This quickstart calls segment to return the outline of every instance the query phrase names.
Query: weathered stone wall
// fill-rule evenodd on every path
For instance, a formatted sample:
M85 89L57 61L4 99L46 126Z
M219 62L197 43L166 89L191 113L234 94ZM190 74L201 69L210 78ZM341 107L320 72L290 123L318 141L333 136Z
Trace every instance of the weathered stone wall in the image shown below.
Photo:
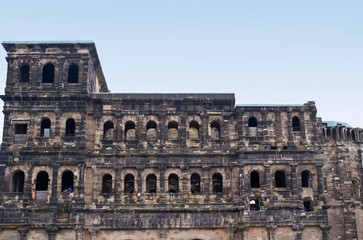
M294 239L299 240L358 239L362 236L361 205L362 152L363 130L346 126L325 126L317 116L314 101L299 105L235 105L234 94L109 94L93 43L34 44L4 43L8 55L8 71L5 95L1 97L4 102L4 134L0 157L0 239L229 239ZM47 63L54 64L54 83L42 83L42 72ZM67 82L70 65L78 65L78 83ZM20 69L29 64L29 73Z

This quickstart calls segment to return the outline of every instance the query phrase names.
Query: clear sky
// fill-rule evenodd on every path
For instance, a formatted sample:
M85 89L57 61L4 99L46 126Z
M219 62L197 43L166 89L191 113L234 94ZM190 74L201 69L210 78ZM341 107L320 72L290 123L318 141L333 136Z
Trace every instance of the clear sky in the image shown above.
M0 41L54 41L91 40L95 42L106 79L111 92L162 93L190 92L213 93L236 93L236 104L302 104L313 99L316 102L319 116L325 121L332 120L346 122L355 127L363 127L363 0L342 1L338 0L275 1L268 0L254 1L218 0L164 0L72 1L68 0L56 1L27 1L14 0L2 2L0 13ZM0 90L3 94L6 78L5 49L0 48Z

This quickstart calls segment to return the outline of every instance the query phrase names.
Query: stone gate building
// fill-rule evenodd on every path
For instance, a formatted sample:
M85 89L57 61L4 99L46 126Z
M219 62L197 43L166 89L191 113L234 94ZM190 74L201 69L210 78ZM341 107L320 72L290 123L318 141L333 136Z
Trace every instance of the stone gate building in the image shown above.
M140 239L201 240L302 240L363 239L362 182L362 154L363 132L361 128L352 128L344 123L324 122L316 116L317 111L314 101L298 105L236 105L234 94L110 94L98 57L95 44L90 42L4 42L8 65L5 94L0 97L4 102L4 125L0 156L0 239L105 239L136 240Z

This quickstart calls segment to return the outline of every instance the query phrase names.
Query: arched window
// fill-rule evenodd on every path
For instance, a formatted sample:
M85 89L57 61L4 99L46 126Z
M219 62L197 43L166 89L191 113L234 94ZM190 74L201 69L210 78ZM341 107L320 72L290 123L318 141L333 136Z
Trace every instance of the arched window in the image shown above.
M179 179L177 175L175 174L170 174L168 178L168 189L169 193L178 193L179 189Z
M250 117L248 120L248 127L252 127L256 128L258 124L257 119L254 117Z
M168 124L168 138L171 139L177 139L178 137L178 123L175 121L170 121Z
M259 199L252 199L250 202L250 210L253 211L260 211L260 206Z
M298 116L294 116L292 119L292 123L293 131L298 131L302 130L300 128L300 120Z
M44 118L41 123L41 129L40 136L44 137L48 137L48 138L50 137L51 123L50 119L48 118Z
M213 173L212 180L212 188L213 194L220 193L222 193L223 189L223 184L222 175L219 173L215 173L214 175Z
M114 125L112 121L108 121L104 123L103 130L103 136L104 140L113 140L114 130Z
M251 117L248 119L249 135L249 136L254 137L258 136L257 135L257 119L255 117Z
M135 179L133 175L131 174L126 174L124 180L124 189L125 193L129 194L134 193L135 189Z
M36 183L36 191L46 191L48 190L48 186L49 176L47 172L43 171L42 171L37 174Z
M303 188L307 188L311 187L311 181L310 172L306 170L304 170L303 172L302 170L301 177L301 183Z
M112 191L112 176L109 174L105 174L104 176L103 174L102 185L102 193L111 193Z
M23 65L22 67L21 65L19 77L20 79L18 80L22 83L30 82L29 81L29 73L30 69L29 65Z
M73 118L69 118L68 120L67 118L66 125L66 136L74 136L75 134L75 120Z
M217 121L213 121L210 123L211 137L213 139L220 139L220 125Z
M197 121L193 120L189 123L189 138L192 139L198 139L199 137L199 123Z
M155 121L151 120L149 122L148 120L146 127L147 139L151 139L152 140L157 139L157 123Z
M260 188L260 179L258 171L252 171L250 176L250 180L251 188Z
M74 186L74 175L72 171L68 170L64 172L63 171L62 178L62 188L61 188L63 192L73 192Z
M54 71L55 69L53 64L49 63L47 64L43 67L42 78L42 83L53 83L54 81Z
M284 171L280 170L279 170L275 172L275 187L278 188L286 188L286 182L285 175Z
M155 175L153 174L149 174L146 179L146 192L149 193L156 193L157 189L157 179Z
M78 83L79 72L79 68L78 65L74 64L70 65L70 66L68 70L68 77L67 82L70 83Z
M23 192L24 190L24 181L25 177L24 172L19 170L14 173L13 172L12 179L12 184L11 191L14 192Z
M132 140L136 139L136 132L135 127L136 129L135 123L132 121L127 121L125 124L125 139L128 140Z
M201 190L200 181L201 183L200 179L200 175L197 173L193 173L191 176L191 193L194 194L200 194Z

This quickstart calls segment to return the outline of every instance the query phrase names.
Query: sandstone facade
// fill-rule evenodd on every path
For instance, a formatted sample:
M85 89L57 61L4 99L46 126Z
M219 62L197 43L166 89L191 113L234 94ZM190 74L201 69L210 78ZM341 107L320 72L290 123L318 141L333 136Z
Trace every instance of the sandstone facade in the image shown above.
M1 97L4 102L4 127L0 158L0 239L111 239L230 240L234 239L253 240L302 240L363 239L362 180L362 166L363 130L340 123L324 122L316 116L317 110L314 102L297 105L236 105L234 94L127 94L109 93L94 43L88 42L5 42L8 66L5 93Z

